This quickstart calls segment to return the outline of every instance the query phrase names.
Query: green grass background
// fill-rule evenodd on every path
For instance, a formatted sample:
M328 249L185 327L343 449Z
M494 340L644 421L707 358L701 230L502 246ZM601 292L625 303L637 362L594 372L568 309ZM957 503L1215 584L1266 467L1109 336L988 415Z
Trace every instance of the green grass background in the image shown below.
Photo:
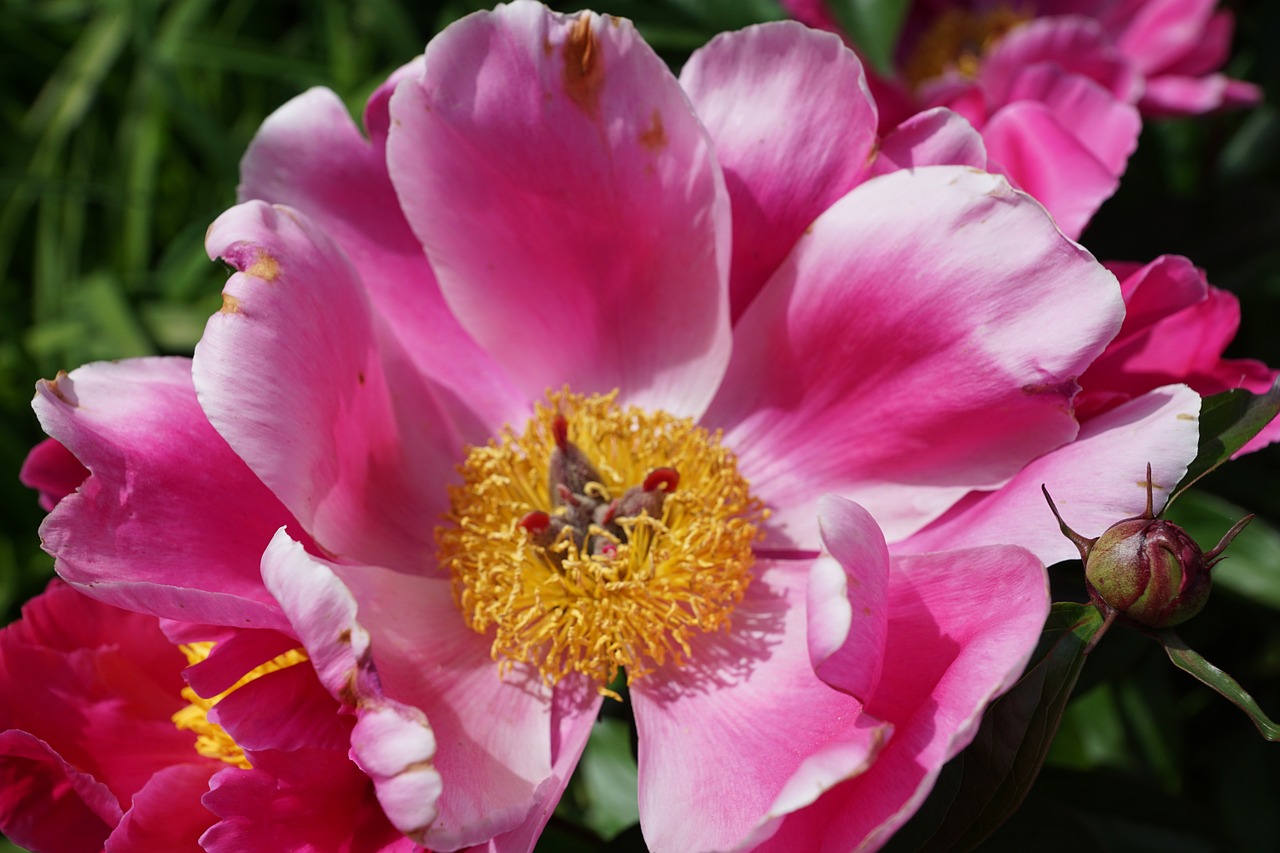
M34 381L92 360L191 352L208 315L218 308L225 271L205 258L204 228L234 200L238 159L264 115L311 85L329 85L358 113L368 92L448 22L483 5L470 2L170 0L3 0L0 14L0 396L0 623L16 617L21 603L44 588L53 570L35 534L42 514L16 477L22 458L42 436L29 407ZM1243 715L1169 666L1153 643L1118 630L1091 660L1047 769L1023 812L986 849L1170 851L1280 851L1280 746L1262 742ZM1280 112L1270 103L1257 110L1148 125L1119 193L1103 209L1082 241L1101 258L1147 260L1167 252L1187 254L1242 300L1245 319L1232 355L1257 357L1280 366ZM1183 513L1208 544L1244 505L1260 521L1238 541L1230 572L1204 614L1182 632L1191 644L1242 681L1274 716L1280 711L1280 458L1272 447L1216 473ZM655 0L593 3L593 9L631 16L674 67L716 32L779 15L773 0ZM1232 2L1240 24L1231 72L1261 84L1272 102L1280 98L1280 5L1268 0ZM590 803L565 811L548 832L545 849L594 849ZM610 849L641 849L634 829L623 832ZM1079 591L1070 567L1054 570L1061 589Z

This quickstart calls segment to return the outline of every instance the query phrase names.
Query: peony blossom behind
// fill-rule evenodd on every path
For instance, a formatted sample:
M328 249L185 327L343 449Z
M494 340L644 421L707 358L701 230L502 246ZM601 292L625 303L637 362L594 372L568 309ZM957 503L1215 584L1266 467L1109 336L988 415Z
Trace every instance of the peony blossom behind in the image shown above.
M926 0L912 4L890 77L870 76L881 107L882 127L890 128L921 109L943 105L961 114L981 131L993 168L1044 203L1070 236L1078 237L1100 205L1113 194L1137 143L1142 116L1194 115L1217 109L1255 105L1262 97L1256 86L1218 73L1230 51L1234 19L1213 0ZM812 26L840 32L830 6L825 0L784 0L792 15Z
M363 137L333 93L312 89L269 118L242 162L241 203L210 227L208 249L236 269L192 361L169 359L90 365L42 385L35 404L43 426L91 475L53 510L41 532L65 580L102 600L164 618L297 638L330 697L352 714L351 756L372 781L385 817L410 839L434 849L529 850L564 789L618 665L625 669L639 736L640 822L651 849L876 849L913 813L944 763L971 740L984 707L1021 673L1047 612L1041 513L1012 512L1032 475L1102 519L1141 508L1145 494L1112 461L1142 455L1167 490L1195 455L1198 395L1179 384L1149 387L1081 427L1071 413L1077 382L1122 326L1123 300L1113 276L1060 232L1039 205L981 167L982 144L971 128L943 109L918 115L882 137L858 60L835 37L783 22L721 36L695 54L677 81L626 21L587 14L569 18L521 1L453 24L369 99ZM966 539L915 546L979 492L996 496ZM652 646L636 647L630 613L644 613ZM731 473L736 503L727 506L708 485Z

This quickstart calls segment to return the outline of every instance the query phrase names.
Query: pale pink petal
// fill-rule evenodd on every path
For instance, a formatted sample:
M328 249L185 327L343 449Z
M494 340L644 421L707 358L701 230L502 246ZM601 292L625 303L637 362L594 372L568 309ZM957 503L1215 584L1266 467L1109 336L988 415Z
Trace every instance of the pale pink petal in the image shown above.
M812 803L827 788L866 770L890 733L881 722L865 715L858 700L819 681L810 664L806 638L806 560L762 566L735 612L729 633L703 635L696 640L690 662L682 668L669 667L630 686L638 734L640 816L646 842L655 851L722 850L744 845L769 834L778 818Z
M1034 101L1020 101L1000 109L982 130L990 159L991 168L1009 177L1014 184L1034 197L1051 213L1064 233L1069 237L1078 238L1100 205L1114 193L1119 183L1119 177L1094 156L1067 126L1063 124L1048 106Z
M1074 545L1063 536L1040 491L1045 484L1067 523L1084 536L1095 537L1118 520L1142 514L1146 496L1145 465L1151 463L1155 488L1155 509L1159 511L1197 453L1199 396L1184 386L1171 386L1154 391L1085 422L1077 440L1037 459L997 492L972 494L925 530L891 548L896 553L910 553L1000 543L1014 543L1030 549L1047 564L1080 557Z
M396 831L382 814L369 781L343 753L327 750L259 754L252 770L227 769L213 777L212 788L204 797L204 805L221 819L200 838L203 848L213 853L260 853L340 851L344 853L420 853L422 848Z
M889 619L883 675L875 698L866 711L894 725L894 735L866 772L829 790L810 807L786 817L770 841L760 851L814 851L818 853L877 849L913 814L930 791L942 766L972 741L987 703L1014 684L1037 643L1049 605L1046 573L1034 556L1020 548L998 547L894 559L890 577L888 601Z
M1010 103L1009 90L1021 69L1044 63L1057 64L1063 71L1092 79L1122 102L1133 103L1141 96L1143 82L1141 75L1128 59L1116 49L1111 38L1098 21L1083 16L1040 17L1013 30L996 44L984 59L979 77L993 106Z
M333 242L301 213L252 201L228 210L210 227L207 249L237 269L224 288L224 309L210 318L192 365L201 405L214 426L328 553L409 572L422 571L426 556L434 552L431 521L442 513L448 496L442 487L460 458L461 444L422 378L384 368L367 301L355 270Z
M441 384L440 394L452 417L463 424L468 442L482 443L505 422L527 416L528 399L516 393L492 359L463 331L445 304L423 250L402 214L385 165L386 106L392 83L421 70L419 61L401 70L370 99L369 118L381 125L383 133L373 144L364 139L337 94L316 87L286 104L266 119L242 159L239 198L288 205L307 216L345 252L367 292L379 336L391 335L382 344L383 351L402 351L414 370Z
M102 601L157 615L192 621L258 627L278 627L286 623L263 587L257 567L262 550L277 527L293 523L290 515L216 433L197 404L188 359L167 358L92 364L38 385L34 407L45 431L63 444L93 473L77 492L61 500L40 528L44 547L55 556L57 570L67 580Z
M73 492L89 476L89 471L64 446L54 439L50 438L42 441L33 448L27 456L18 477L23 484L38 491L40 507L50 510L64 497Z
M115 796L102 784L64 760L44 742L23 731L0 731L0 830L10 841L32 850L54 850L69 853L98 853L112 828L119 822L121 811Z
M817 548L817 497L827 491L853 499L868 509L892 541L930 521L972 488L997 486L1018 471L1028 460L1073 438L1077 429L1069 408L1079 375L1121 325L1122 305L1114 278L1077 246L1065 240L1039 206L998 177L960 168L931 167L882 176L862 184L817 220L735 329L734 360L707 422L726 428L726 444L737 452L743 473L774 513L764 547Z
M220 762L206 762L199 764L185 764L166 767L155 773L133 797L131 806L105 843L105 853L201 853L199 839L214 821L216 817L200 804L201 797L209 790L210 777L221 767L226 767Z
M886 592L888 580L889 554L883 535L869 514L853 502L829 494L820 500L818 507L823 544L829 555L818 558L811 569L807 593L809 653L815 672L824 682L835 684L864 703L873 696L880 679L887 626Z
M357 604L327 563L311 556L281 530L268 547L262 559L263 579L288 615L309 656L320 681L340 703L355 710L357 721L351 736L351 757L374 782L379 802L393 826L423 845L440 810L441 775L433 764L437 739L422 710L392 698L383 690L370 653L370 637L357 619Z
M987 164L987 155L981 136L968 121L947 108L936 107L917 114L898 125L881 141L879 154L872 166L872 175L886 174L893 171L935 165L961 165L984 170Z
M1149 80L1140 106L1145 113L1161 116L1193 115L1223 108L1252 106L1260 102L1263 96L1262 89L1251 83L1231 79L1217 74L1203 77L1193 77L1166 75Z
M730 283L732 317L738 318L807 227L824 210L864 178L875 151L877 118L858 58L835 35L814 30L795 22L774 22L720 35L692 55L679 80L713 141L732 203L733 247Z
M730 350L727 285L730 229L728 196L709 141L668 69L624 19L561 16L531 2L519 2L458 21L429 43L423 79L402 82L392 100L388 152L390 172L408 219L425 247L446 300L463 326L504 366L518 388L534 399L566 383L582 393L621 389L626 401L697 416L714 392Z
M1108 170L1116 175L1123 174L1130 156L1136 148L1141 127L1141 118L1136 108L1115 98L1112 94L1087 77L1068 73L1055 65L1043 64L1023 69L1011 83L1008 96L1010 101L1038 101L1048 107L1060 125L1069 130L1082 145Z

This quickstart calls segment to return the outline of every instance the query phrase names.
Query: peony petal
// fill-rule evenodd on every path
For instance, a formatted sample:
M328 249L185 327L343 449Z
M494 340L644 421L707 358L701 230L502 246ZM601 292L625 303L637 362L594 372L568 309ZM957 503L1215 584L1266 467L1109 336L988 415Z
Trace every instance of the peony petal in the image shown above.
M238 688L218 702L208 713L208 719L222 727L242 749L250 753L270 749L292 751L308 748L331 749L345 755L350 743L351 717L339 715L340 707L320 683L310 664L301 663L264 675Z
M482 443L505 422L527 418L528 399L515 392L501 370L460 327L443 300L423 250L401 212L385 163L385 137L390 84L422 70L418 61L397 72L370 100L368 121L383 131L372 144L363 138L339 97L327 89L315 88L285 104L263 122L241 163L240 200L258 199L300 210L342 249L364 284L380 338L389 332L392 340L381 343L383 351L403 351L415 371L439 384L439 395L452 418L462 424L467 442Z
M133 797L132 805L106 841L104 853L201 853L199 839L216 817L199 803L208 789L210 777L223 765L220 761L167 766L155 773Z
M1123 32L1118 34L1117 43L1119 48L1144 74L1151 75L1171 65L1192 49L1203 36L1217 5L1217 0L1146 0L1136 6L1137 12Z
M981 136L969 122L954 112L943 107L936 107L916 114L897 126L882 140L878 156L872 166L872 175L882 175L893 171L935 165L960 165L985 170L987 163L987 155Z
M810 572L807 596L809 652L813 667L819 678L830 684L836 684L865 704L874 694L881 675L888 614L886 600L889 564L889 554L883 535L869 514L857 504L829 494L820 500L818 508L823 543L830 556L817 559Z
M688 664L682 669L669 668L630 685L638 734L640 815L646 843L655 851L722 850L745 845L769 834L779 817L809 804L830 786L864 771L889 735L888 727L862 713L861 704L846 693L829 688L812 673L805 637L805 589L808 562L773 563L757 574L734 614L730 633L700 636Z
M265 583L280 602L302 642L322 683L339 702L356 710L357 723L351 734L351 757L373 781L379 802L394 827L422 844L430 834L429 827L439 814L440 774L432 764L436 748L435 735L420 709L392 699L382 688L370 654L370 637L356 618L357 603L332 570L332 566L312 556L280 530L263 555L262 570Z
M895 558L890 577L888 600L889 619L883 675L876 697L866 710L894 725L894 735L866 772L829 790L809 808L787 816L772 838L758 851L817 851L875 850L916 811L931 789L942 766L964 748L975 736L985 706L1015 683L1035 647L1050 606L1046 572L1033 555L1016 547L1002 547Z
M388 144L389 168L409 221L426 249L446 299L464 327L504 366L518 387L533 399L566 383L582 394L621 388L626 402L697 416L715 391L730 349L727 284L730 225L727 193L709 141L674 78L628 21L585 14L576 18L558 15L533 2L517 2L488 13L477 13L452 25L428 45L424 77L401 84L391 102L393 121Z
M193 369L201 404L213 425L328 553L410 572L422 571L426 556L435 551L429 522L442 514L447 496L443 487L461 454L461 441L434 403L428 384L402 370L385 370L360 280L340 250L301 213L252 201L228 210L211 227L207 241L209 255L220 257L240 271L226 282L223 310L211 317L197 349Z
M20 481L25 485L38 491L40 506L48 512L63 498L75 491L89 475L89 471L60 442L50 438L42 441L34 447L26 457L19 475Z
M395 830L384 816L372 792L370 782L343 753L327 750L305 750L296 752L261 754L251 770L227 769L215 776L203 804L221 819L200 838L203 848L213 853L278 853L282 851L341 851L345 853L420 853L421 848Z
M1000 109L982 130L992 169L1010 178L1011 182L1037 199L1053 216L1064 233L1074 239L1079 237L1101 204L1114 193L1119 183L1119 177L1098 160L1073 133L1071 129L1063 125L1048 106L1034 101L1021 101Z
M991 104L1008 105L1013 101L1009 90L1021 70L1040 64L1055 64L1065 72L1090 78L1122 102L1133 103L1140 97L1143 85L1142 75L1114 45L1110 36L1098 21L1082 16L1054 16L1037 18L1013 30L1000 40L984 58L978 77Z
M1008 96L1011 101L1034 101L1044 104L1052 113L1059 124L1070 131L1079 143L1095 157L1108 171L1118 176L1124 173L1129 158L1136 149L1142 122L1137 109L1115 97L1095 82L1081 75L1067 73L1055 65L1042 64L1023 69L1011 83Z
M739 317L808 226L824 210L864 178L875 151L877 118L858 57L835 35L812 30L796 22L774 22L720 35L694 53L684 68L679 80L714 143L732 202L733 248L730 283L732 316Z
M1000 485L1032 458L1073 438L1077 428L1069 410L1077 377L1119 328L1122 303L1113 277L1078 247L1064 239L1036 203L1009 188L1001 178L960 168L933 167L881 176L860 186L818 220L735 329L734 360L707 422L723 428L753 489L773 510L766 547L816 548L816 497L827 490L857 501L870 511L892 541L925 524L973 487Z
M1009 483L995 492L971 494L928 528L892 548L895 553L911 553L1010 542L1026 547L1048 564L1079 557L1077 549L1061 532L1040 491L1043 483L1070 526L1085 536L1097 536L1116 521L1141 514L1146 503L1145 465L1151 463L1158 511L1197 454L1199 396L1184 386L1169 386L1149 393L1084 423L1078 439L1032 462Z
M167 358L92 364L38 385L34 407L45 431L66 446L93 473L77 492L61 500L40 528L44 546L56 559L56 568L67 581L105 602L161 616L216 624L264 627L284 626L283 617L262 586L257 567L260 555L274 530L293 519L211 427L197 403L187 359Z
M8 840L32 850L54 850L67 853L97 853L112 828L119 822L121 811L115 796L103 785L59 756L49 745L24 731L0 731L0 830Z
M1148 80L1140 106L1144 112L1156 116L1175 116L1200 114L1222 108L1233 108L1253 106L1262 101L1263 95L1261 88L1251 83L1231 79L1217 74L1203 77L1193 77L1166 75Z

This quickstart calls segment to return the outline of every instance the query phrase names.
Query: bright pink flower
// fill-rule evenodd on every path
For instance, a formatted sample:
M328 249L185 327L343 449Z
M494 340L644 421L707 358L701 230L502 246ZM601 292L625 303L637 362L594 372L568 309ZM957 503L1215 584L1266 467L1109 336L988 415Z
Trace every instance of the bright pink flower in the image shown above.
M369 99L366 141L332 92L312 89L266 121L242 163L241 204L211 226L208 250L237 269L193 359L90 365L39 389L40 420L93 474L56 508L42 532L63 576L96 596L162 616L297 635L328 691L357 715L350 746L394 826L434 849L529 850L569 780L616 662L627 666L638 732L642 829L653 850L878 846L915 811L943 764L970 740L985 704L1015 680L1034 644L1048 604L1040 557L1010 546L890 557L885 541L910 538L975 489L999 489L1036 460L1076 447L1075 382L1121 327L1122 301L1112 276L1059 232L1037 203L973 167L982 150L971 130L943 111L925 114L881 140L857 59L834 37L784 22L719 37L695 55L677 81L625 20L568 16L523 1L455 23ZM1098 499L1140 510L1146 496L1129 475L1109 477L1116 458L1152 458L1158 483L1175 483L1196 451L1197 395L1176 385L1123 405L1124 429L1098 428L1104 452L1077 454L1070 475L1097 475ZM990 544L1036 540L1035 524L1014 519Z
M233 630L171 624L165 630L195 638L219 637L213 656L185 673L200 695L217 696L246 674L283 652L305 662L267 673L233 690L210 708L193 693L184 694L184 672L190 659L165 634L157 618L104 605L59 582L24 607L22 619L0 631L0 832L36 853L231 851L335 849L405 853L419 849L392 829L379 809L370 784L346 755L351 725L297 651L297 641L272 632Z
M891 128L920 109L945 106L961 114L980 130L993 168L1044 203L1068 235L1077 238L1103 201L1113 194L1136 145L1141 125L1139 110L1146 115L1195 114L1222 107L1255 104L1261 95L1255 86L1213 73L1227 59L1232 28L1231 13L1215 10L1216 0L949 0L914 3L898 51L896 77L887 80L872 75L871 84L882 106L881 127ZM794 16L812 25L839 31L823 0L783 0Z

